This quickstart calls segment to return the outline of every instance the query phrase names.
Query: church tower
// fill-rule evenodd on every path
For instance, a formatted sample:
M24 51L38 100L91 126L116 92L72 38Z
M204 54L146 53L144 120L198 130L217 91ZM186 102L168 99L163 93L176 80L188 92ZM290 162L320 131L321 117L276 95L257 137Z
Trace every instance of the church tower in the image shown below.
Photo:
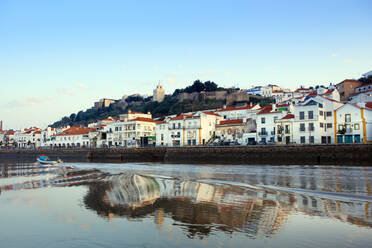
M165 92L164 89L160 83L161 82L159 82L156 89L154 89L153 94L153 101L161 102L163 101L165 96Z

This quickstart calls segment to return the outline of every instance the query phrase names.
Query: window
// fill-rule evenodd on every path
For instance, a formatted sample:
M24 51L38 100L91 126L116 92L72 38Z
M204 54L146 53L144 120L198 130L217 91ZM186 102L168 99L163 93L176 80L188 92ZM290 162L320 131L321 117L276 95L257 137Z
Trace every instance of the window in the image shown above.
M347 133L351 133L352 132L351 125L349 124L345 124L345 128Z
M332 128L332 123L327 123L327 128Z
M323 111L319 111L319 115L322 116L323 116Z
M280 136L277 137L278 142L282 142L282 137Z
M301 136L300 139L300 143L303 144L306 142L305 136Z
M332 112L331 111L327 111L326 113L327 117L332 116Z
M278 118L276 115L274 118L274 123Z
M161 141L165 140L164 139L164 134L161 134Z
M309 131L314 131L314 123L309 123Z
M360 130L360 128L359 124L354 124L354 130Z
M349 114L345 114L345 122L351 122L351 115Z
M322 128L324 126L323 123L320 123L320 127Z
M305 123L300 123L300 131L305 131Z
M314 115L313 117L313 111L308 111L308 117L309 119L313 119Z
M285 133L288 134L290 133L289 125L286 125L285 128Z
M313 144L314 142L314 136L309 136L309 143Z
M301 120L305 119L304 114L304 112L302 111L298 113L300 114L300 119Z
M181 123L178 123L178 128L181 128Z
M264 124L265 122L265 118L263 116L261 119L261 123Z

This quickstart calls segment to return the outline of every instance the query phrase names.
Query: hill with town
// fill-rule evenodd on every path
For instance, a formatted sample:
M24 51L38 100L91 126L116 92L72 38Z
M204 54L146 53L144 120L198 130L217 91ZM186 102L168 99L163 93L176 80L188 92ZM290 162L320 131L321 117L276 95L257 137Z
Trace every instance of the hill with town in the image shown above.
M159 84L150 98L138 94L127 96L117 100L104 98L96 102L92 108L63 118L46 129L34 127L20 130L3 130L0 121L0 147L15 148L37 148L41 147L56 148L101 148L110 147L125 148L154 146L163 147L226 145L235 145L274 144L281 145L298 144L302 145L317 144L372 143L372 76L370 72L358 80L347 79L335 85L307 87L300 87L293 91L273 84L254 87L249 89L223 88L212 82L202 82L198 80L184 89L176 89L172 95L165 95L164 88Z
M91 123L106 119L107 117L118 116L125 113L129 110L146 113L151 111L153 118L162 119L166 116L171 115L178 115L182 113L220 108L225 105L239 105L253 103L259 103L262 105L270 104L274 101L270 98L257 95L250 95L245 91L238 88L226 88L220 87L215 83L210 81L202 82L196 79L191 86L181 89L176 89L172 95L165 95L163 87L160 84L154 91L153 96L148 97L138 94L126 95L121 99L108 99L104 98L95 103L93 107L85 111L80 111L64 117L60 120L55 122L50 126L54 128L66 126L86 126Z

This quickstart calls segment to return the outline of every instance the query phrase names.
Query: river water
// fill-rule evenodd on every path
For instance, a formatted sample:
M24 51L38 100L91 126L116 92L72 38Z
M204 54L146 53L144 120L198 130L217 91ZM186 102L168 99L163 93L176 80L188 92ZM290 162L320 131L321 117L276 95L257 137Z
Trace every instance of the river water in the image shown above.
M0 164L0 247L186 247L372 247L372 167L318 166L268 166L144 164L133 163L121 164L67 163L62 166L43 168L31 163L17 164L7 162Z

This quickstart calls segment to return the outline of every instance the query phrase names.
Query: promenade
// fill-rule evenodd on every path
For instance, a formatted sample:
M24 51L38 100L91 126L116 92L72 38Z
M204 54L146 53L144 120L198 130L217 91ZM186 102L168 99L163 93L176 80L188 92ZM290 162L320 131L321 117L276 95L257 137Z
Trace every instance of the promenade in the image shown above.
M74 162L111 162L115 163L130 162L154 162L177 163L221 164L238 164L247 165L258 164L281 165L355 165L372 166L372 144L354 144L352 145L310 145L302 146L298 145L288 146L245 146L223 147L170 147L164 148L160 147L150 148L121 148L99 149L14 149L0 150L0 160L8 160L13 161L17 160L30 162L35 161L36 155L45 154L53 158L59 157L65 161Z

